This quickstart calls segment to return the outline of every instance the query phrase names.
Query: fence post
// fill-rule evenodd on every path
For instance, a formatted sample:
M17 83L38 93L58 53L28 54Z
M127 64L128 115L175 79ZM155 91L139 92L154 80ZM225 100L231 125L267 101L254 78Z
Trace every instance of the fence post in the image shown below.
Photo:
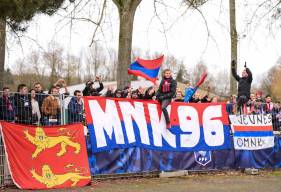
M5 151L2 139L2 136L0 132L0 188L3 188L4 187L5 173Z
M60 116L61 120L61 125L64 125L65 123L65 110L64 112L65 107L64 104L65 106L64 101L64 94L60 94L60 98L59 96L60 100L60 111L61 113L60 114L61 118Z

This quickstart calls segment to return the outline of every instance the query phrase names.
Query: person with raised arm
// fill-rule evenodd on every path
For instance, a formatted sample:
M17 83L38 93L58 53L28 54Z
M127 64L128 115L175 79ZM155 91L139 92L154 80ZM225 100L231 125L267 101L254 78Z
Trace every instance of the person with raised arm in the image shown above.
M104 88L104 86L101 80L101 77L97 76L96 75L95 80L96 81L90 80L86 82L86 86L83 91L83 96L98 96L102 95L100 93ZM94 88L93 86L95 82L98 82L99 83L99 87L98 88Z
M238 75L235 67L236 65L236 61L234 60L232 60L231 64L232 74L238 83L238 91L237 98L238 112L242 113L246 113L246 105L248 101L250 98L251 89L251 85L253 80L252 73L248 67L247 66L245 61L245 63L243 72L241 77Z

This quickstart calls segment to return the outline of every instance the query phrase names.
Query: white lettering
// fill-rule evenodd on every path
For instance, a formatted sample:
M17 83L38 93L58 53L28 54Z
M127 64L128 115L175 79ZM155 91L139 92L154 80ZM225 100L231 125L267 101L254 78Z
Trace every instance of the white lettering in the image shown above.
M159 117L156 104L148 104L148 108L151 121L152 131L154 145L158 147L162 147L162 139L164 138L170 146L176 148L176 136L169 131L166 127L166 124L163 113L161 113L161 120ZM168 112L170 113L170 107L171 106L167 107Z
M221 118L222 116L222 106L220 105L216 105L212 106L209 106L204 110L203 115L203 119L204 135L206 144L210 146L218 146L223 145L224 141L224 129L223 124L221 120L213 120L213 118Z
M107 146L106 140L105 136L104 131L106 132L110 139L112 139L113 132L114 132L117 144L124 144L124 137L120 120L115 103L113 100L106 100L106 107L105 112L102 110L99 104L96 100L90 100L89 102L89 106L91 113L91 115L93 118L94 129L96 137L97 147L98 148Z
M200 130L199 119L197 111L194 107L188 106L179 106L178 108L178 112L180 128L183 132L188 132L186 133L181 135L180 138L181 147L194 147L199 143L200 137Z
M143 144L150 145L148 131L147 127L147 123L145 117L143 103L139 102L134 102L135 107L129 102L125 102L119 101L119 103L123 117L127 135L129 143L131 143L135 142L135 135L132 121L132 117L134 119L138 127L140 134L141 141Z

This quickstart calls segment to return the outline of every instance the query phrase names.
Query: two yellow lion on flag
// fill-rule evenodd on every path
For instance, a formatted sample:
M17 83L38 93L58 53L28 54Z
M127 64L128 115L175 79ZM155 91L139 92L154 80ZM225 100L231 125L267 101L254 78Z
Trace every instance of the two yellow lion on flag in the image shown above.
M65 147L69 146L75 149L74 153L77 154L81 151L81 146L79 143L72 141L69 132L65 135L55 136L47 136L45 133L43 128L37 127L35 130L35 136L31 135L28 130L24 130L24 134L26 139L31 143L36 146L36 148L32 155L32 159L37 158L40 153L47 149L55 147L56 145L60 145L61 148L59 152L57 152L56 156L59 157L63 156L67 151ZM47 188L52 188L62 184L69 180L72 182L71 186L75 186L82 179L90 179L92 176L84 176L83 172L76 168L69 172L61 174L54 174L50 166L45 163L42 167L42 175L37 174L35 169L30 170L32 177L42 184L46 185ZM59 129L64 131L64 128Z

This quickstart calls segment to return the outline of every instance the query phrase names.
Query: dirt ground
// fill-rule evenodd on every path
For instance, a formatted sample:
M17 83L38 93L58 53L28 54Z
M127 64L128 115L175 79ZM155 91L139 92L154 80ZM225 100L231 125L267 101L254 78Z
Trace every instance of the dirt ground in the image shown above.
M55 190L48 190L48 192L65 191L79 191L84 192L88 191L101 192L166 192L201 192L205 191L212 192L220 192L224 191L231 192L281 192L281 171L276 171L274 172L268 172L253 176L239 173L215 174L211 174L191 175L183 177L175 178L151 178L129 179L108 180L102 181L93 181L91 186L80 188L73 189ZM16 189L7 189L4 191L21 191Z

